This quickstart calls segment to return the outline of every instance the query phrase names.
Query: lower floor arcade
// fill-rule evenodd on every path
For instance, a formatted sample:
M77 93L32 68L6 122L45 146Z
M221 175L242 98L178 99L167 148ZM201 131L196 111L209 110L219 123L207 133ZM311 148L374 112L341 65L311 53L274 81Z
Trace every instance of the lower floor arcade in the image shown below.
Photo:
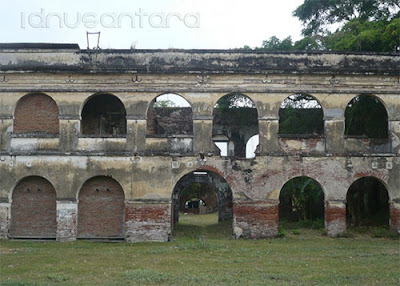
M3 197L0 204L0 233L2 238L21 239L53 239L64 241L80 239L140 241L169 241L173 236L174 227L183 213L202 214L218 212L218 222L232 222L232 237L262 238L278 236L278 227L285 222L307 221L319 221L328 235L335 236L345 231L348 226L373 225L386 226L400 232L400 189L390 173L399 168L396 158L389 158L393 164L391 169L382 168L358 171L369 164L374 158L364 158L353 160L354 171L347 170L348 158L344 160L344 171L335 165L332 158L285 162L281 161L280 168L273 168L276 158L253 159L242 162L220 162L218 157L207 162L185 158L167 162L160 160L157 170L144 158L129 160L110 158L107 162L92 157L90 162L80 163L81 172L75 173L70 164L59 181L52 179L52 175L62 168L63 160L52 160L46 164L45 159L41 159L41 168L31 168L39 163L36 157L19 161L17 157L9 170L9 176L2 175L3 189L8 181L11 187L7 193L3 192ZM17 178L11 169L20 168L21 163L25 165L21 172L24 176ZM144 169L153 174L144 178ZM342 159L334 158L336 163ZM32 167L26 167L28 161ZM126 166L132 167L126 172ZM17 182L11 186L14 178Z

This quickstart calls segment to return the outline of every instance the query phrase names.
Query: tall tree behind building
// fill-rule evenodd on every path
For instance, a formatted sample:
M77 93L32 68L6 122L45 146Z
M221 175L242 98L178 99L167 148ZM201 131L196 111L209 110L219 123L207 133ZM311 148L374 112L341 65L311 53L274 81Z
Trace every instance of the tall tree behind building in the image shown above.
M274 36L263 42L261 47L254 49L290 51L312 50L341 51L382 52L400 52L400 0L305 0L292 14L303 22L302 39L293 43L291 36L281 40ZM244 49L251 49L245 45ZM338 28L333 32L334 27Z

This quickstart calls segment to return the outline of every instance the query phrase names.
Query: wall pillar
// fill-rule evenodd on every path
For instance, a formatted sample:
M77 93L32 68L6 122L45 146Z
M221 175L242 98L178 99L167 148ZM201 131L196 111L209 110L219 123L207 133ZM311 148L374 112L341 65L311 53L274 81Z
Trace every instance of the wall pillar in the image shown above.
M344 111L340 108L329 108L324 110L325 114L324 115L324 124L326 147L326 152L331 153L342 153L344 149L344 144L345 139L344 138L345 124Z
M78 137L80 122L80 120L75 118L69 118L65 117L67 118L60 118L59 125L60 125L59 129L60 134L59 136L60 144L60 150L64 152L69 152L77 149L78 143Z
M147 121L144 119L139 119L131 116L131 117L127 119L127 141L126 150L140 153L140 154L144 152L146 147L146 127Z
M391 228L399 233L400 233L400 204L398 203L392 202L390 205L390 226Z
M125 206L125 238L127 242L155 241L164 242L169 241L171 234L171 203L163 201L126 201Z
M9 141L11 137L11 134L13 126L13 121L12 117L6 117L0 116L0 150L4 151L7 150L7 146L8 146L10 142Z
M11 203L5 202L0 202L0 239L8 239L9 227L10 219L10 215Z
M193 119L194 151L195 154L199 154L200 152L204 152L204 154L213 153L214 151L214 145L212 141L212 130L213 122L212 117L204 116L204 118L197 117L199 118L195 119Z
M272 153L276 153L280 151L279 141L278 140L279 124L279 120L277 119L272 118L264 119L260 118L259 121L259 134L260 138L259 143L261 148L260 148L259 152L263 155L264 155Z
M336 236L341 233L343 233L346 229L346 203L343 201L325 201L325 228L327 235L332 237Z
M78 203L73 201L57 201L57 226L56 237L57 241L71 241L76 240L77 232L77 221Z
M233 231L236 238L242 237L255 238L260 238L273 237L278 235L279 213L279 201L249 201L235 201L233 208Z
M394 153L400 154L400 120L393 120L389 119L388 126L389 124L389 134L391 142L392 148L392 150L390 150Z

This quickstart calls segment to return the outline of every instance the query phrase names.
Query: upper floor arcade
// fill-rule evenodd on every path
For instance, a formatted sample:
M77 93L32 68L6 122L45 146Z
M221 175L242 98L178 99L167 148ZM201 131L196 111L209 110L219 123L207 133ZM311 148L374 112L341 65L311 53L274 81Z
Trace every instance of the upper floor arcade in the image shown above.
M79 50L75 45L35 45L22 47L3 44L0 48L0 88L1 152L13 154L52 153L174 155L215 155L251 158L257 155L313 155L334 154L357 155L400 154L400 126L399 55L380 54L294 53L268 53L248 51L182 50L116 50L94 51Z

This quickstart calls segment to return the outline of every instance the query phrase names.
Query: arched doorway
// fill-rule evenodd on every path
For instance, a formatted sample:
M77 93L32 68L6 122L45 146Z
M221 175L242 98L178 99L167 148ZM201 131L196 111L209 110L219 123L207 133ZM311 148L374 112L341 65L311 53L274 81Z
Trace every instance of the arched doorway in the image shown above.
M346 208L346 214L347 224L350 226L388 226L389 224L390 211L388 191L383 183L375 177L362 177L353 183L348 190L346 200L347 201Z
M56 219L56 192L52 184L42 177L36 176L31 176L23 179L18 183L13 192L11 208L11 215L10 238L26 238L49 239L55 239L57 226Z
M279 200L279 217L280 225L286 224L293 225L299 223L298 226L318 228L323 227L324 223L324 193L320 183L309 177L303 176L293 178L285 183L281 190Z
M180 216L186 213L190 213L185 203L194 202L198 210L192 210L191 212L202 213L206 213L204 214L215 212L215 223L224 222L231 222L233 215L233 201L232 192L229 185L223 177L214 172L206 170L196 170L185 175L176 183L172 196L172 214L171 229L173 230L175 225L180 222ZM201 211L201 201L204 202L203 209ZM232 232L231 223L229 227L230 235Z
M123 189L117 181L109 177L99 176L87 180L83 185L79 193L78 216L78 238L85 239L98 239L102 238L109 239L123 239L125 229L124 224L125 202L124 204L125 197Z

